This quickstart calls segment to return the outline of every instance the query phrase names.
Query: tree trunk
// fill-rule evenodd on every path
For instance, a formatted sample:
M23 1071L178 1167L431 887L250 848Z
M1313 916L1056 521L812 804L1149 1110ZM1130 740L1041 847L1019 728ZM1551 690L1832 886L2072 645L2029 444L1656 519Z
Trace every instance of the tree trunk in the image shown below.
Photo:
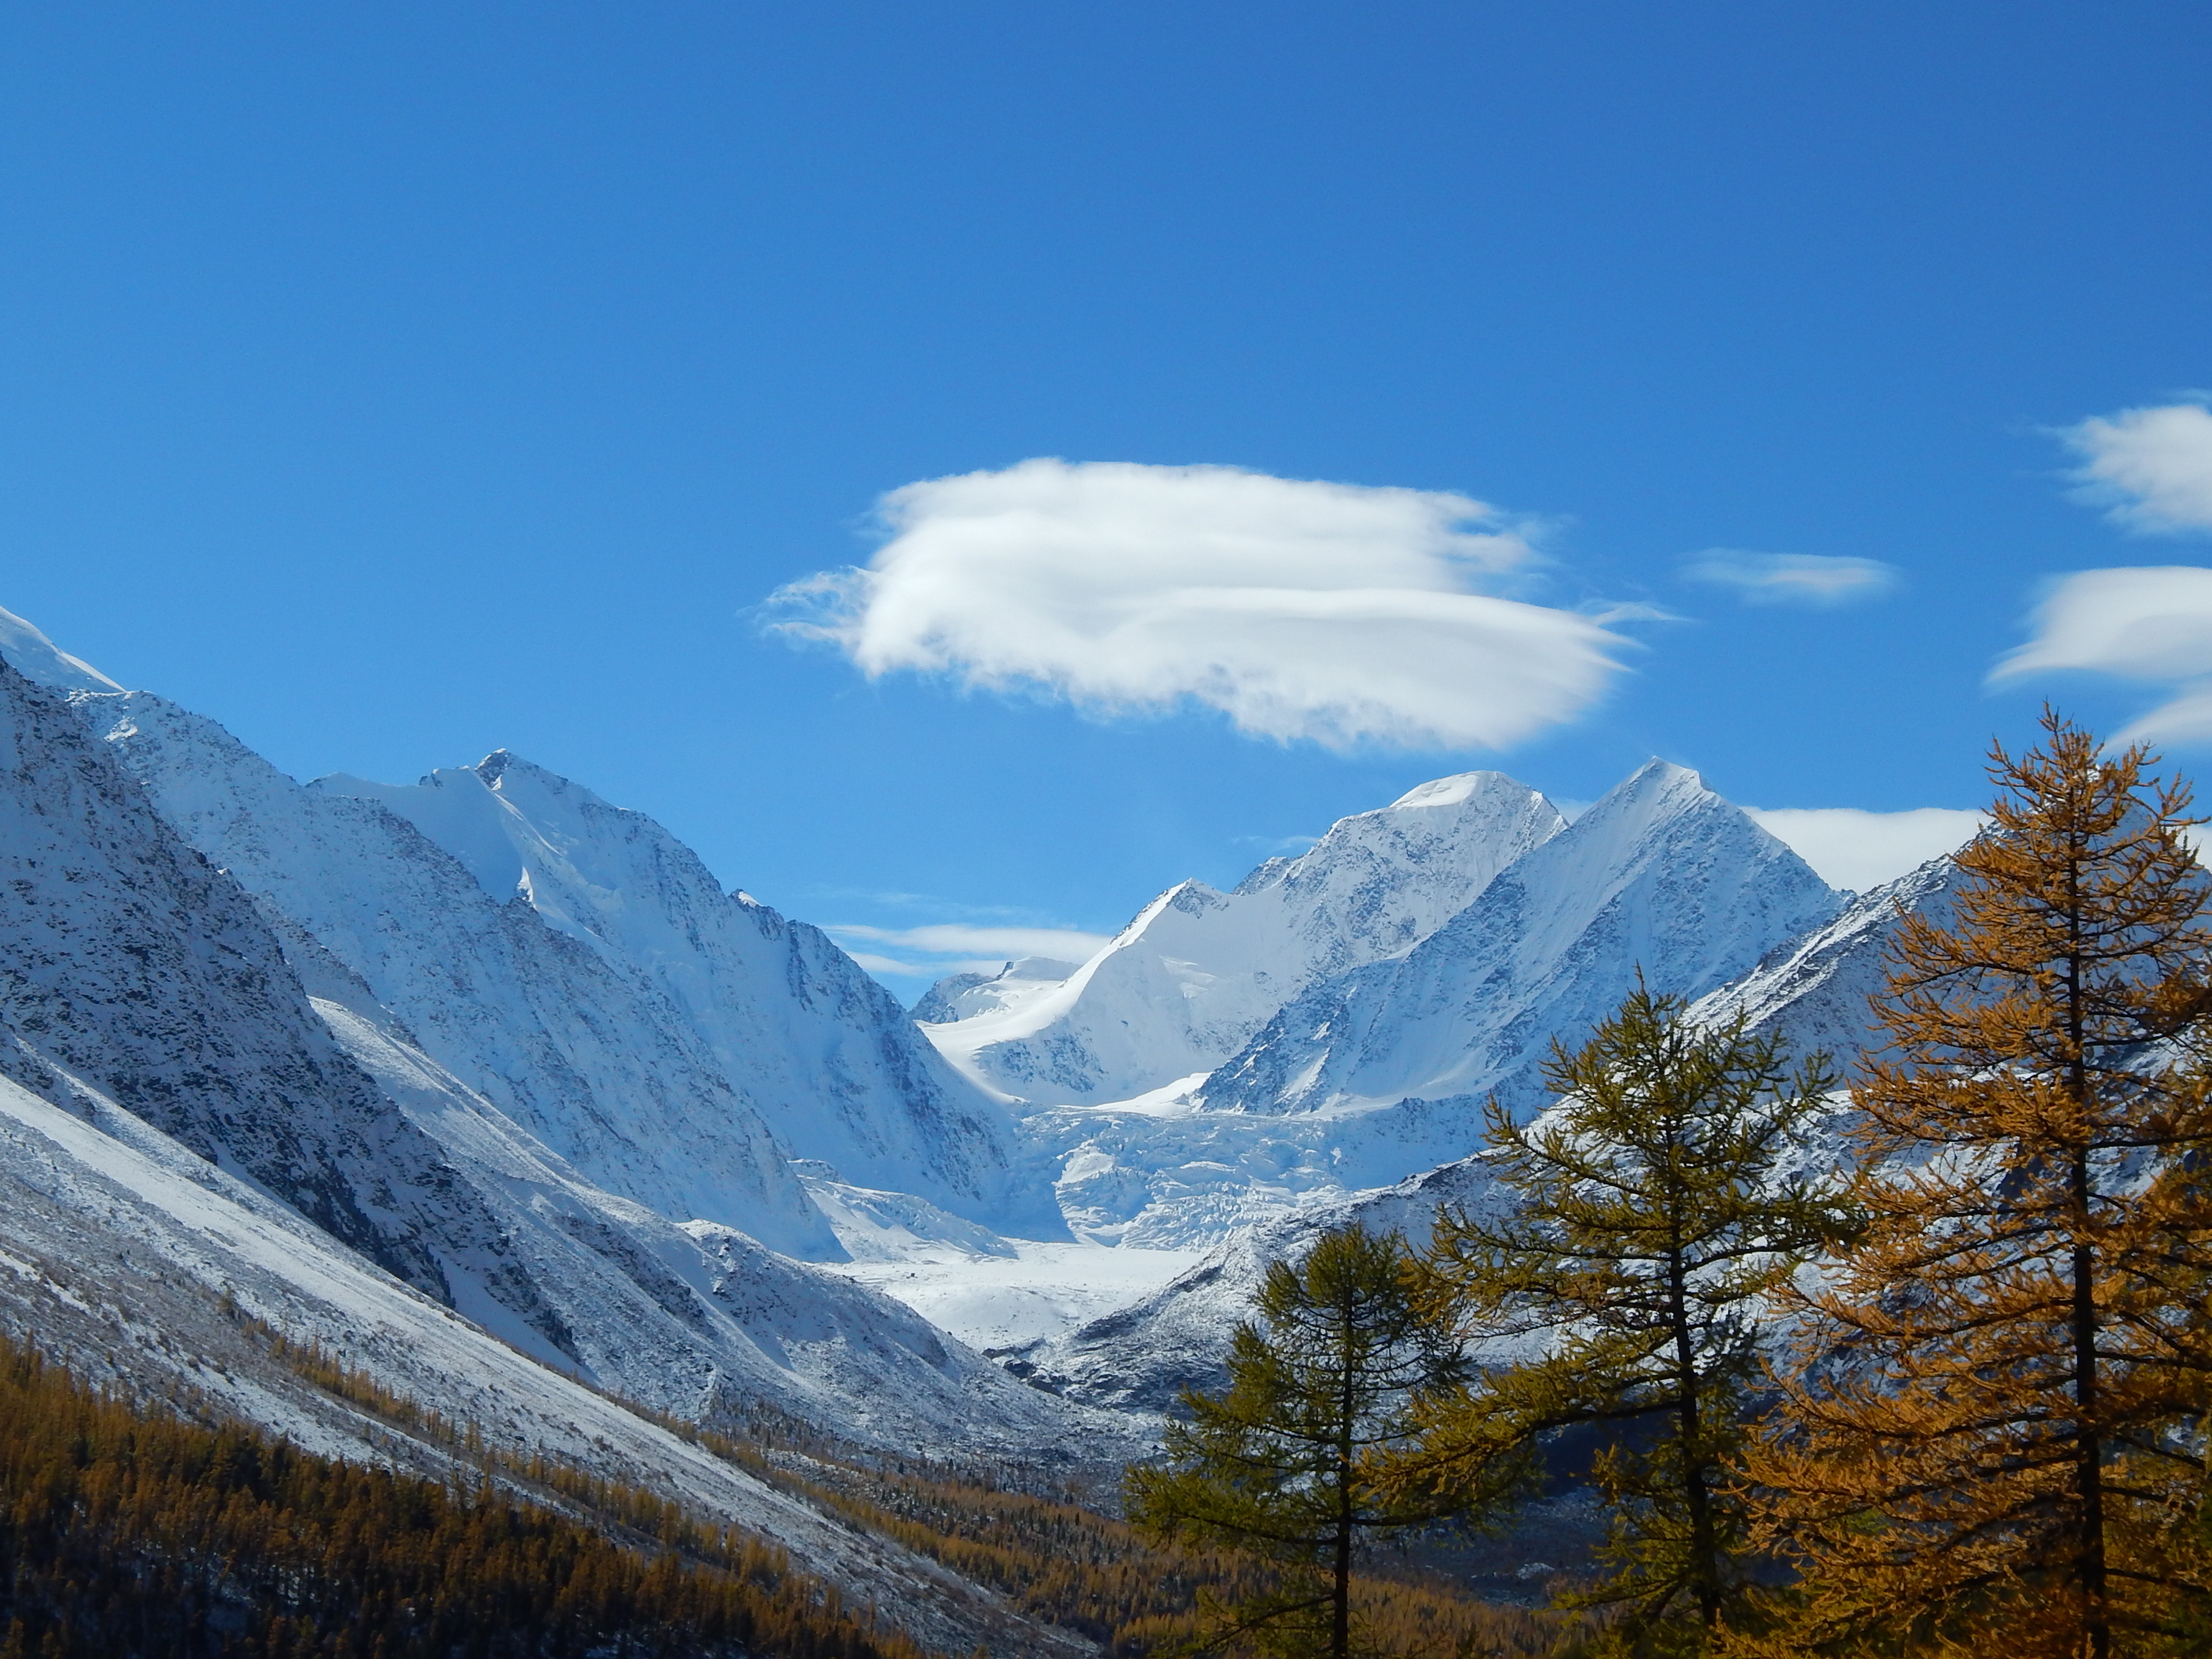
M1678 1431L1682 1446L1685 1508L1691 1525L1692 1570L1702 1624L1709 1629L1717 1625L1721 1598L1716 1560L1717 1552L1711 1498L1703 1458L1698 1381L1692 1333L1688 1315L1684 1270L1678 1254L1670 1264L1671 1319L1674 1328L1679 1377Z
M2078 1579L2081 1596L2087 1659L2109 1659L2111 1642L2106 1583L2098 1369L2094 1250L2087 1236L2093 1224L2091 1174L2086 1146L2075 1154L2069 1173L2076 1241L2071 1253L2072 1292L2071 1318L2076 1405L2077 1498L2080 1505ZM2078 848L2068 871L2069 950L2065 977L2066 1015L2072 1052L2069 1065L2069 1082L2085 1139L2089 1135L2090 1103L2086 1043L2081 852Z

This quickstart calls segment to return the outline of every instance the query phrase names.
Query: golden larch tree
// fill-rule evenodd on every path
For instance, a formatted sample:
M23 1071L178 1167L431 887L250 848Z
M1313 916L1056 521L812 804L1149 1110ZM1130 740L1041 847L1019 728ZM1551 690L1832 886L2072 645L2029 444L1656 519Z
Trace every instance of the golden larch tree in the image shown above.
M1782 1626L1746 1648L1789 1653L1986 1651L2000 1634L2007 1659L2091 1659L2166 1651L2212 1588L2200 1541L2212 1331L2202 1308L2212 1262L2205 1158L2212 1151L2212 1098L2197 1042L2206 1002L2207 884L2189 845L2189 789L2151 776L2154 757L2139 745L2112 754L2087 732L2046 710L2043 745L2017 758L1996 747L1990 772L2001 790L1985 830L1959 855L1952 915L1902 915L1876 1018L1889 1043L1856 1083L1868 1228L1810 1291L1777 1413L1747 1457L1772 1536L1797 1558L1802 1581L1779 1601Z

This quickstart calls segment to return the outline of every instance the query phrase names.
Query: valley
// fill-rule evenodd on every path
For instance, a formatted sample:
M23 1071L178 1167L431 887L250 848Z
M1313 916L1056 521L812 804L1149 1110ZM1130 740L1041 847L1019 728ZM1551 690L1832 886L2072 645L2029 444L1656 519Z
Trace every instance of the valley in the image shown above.
M1897 913L1945 902L1945 860L1870 895L1844 894L1691 771L1654 760L1573 817L1498 772L1446 776L1338 823L1300 857L1266 860L1231 892L1187 881L1162 892L1086 963L1032 960L945 982L909 1013L822 932L729 888L653 821L505 751L405 784L289 778L204 717L112 680L0 612L0 1329L100 1387L246 1424L314 1454L431 1474L550 1461L769 1541L933 1651L1094 1651L959 1565L704 1449L781 1425L863 1469L903 1458L1044 1492L1107 1492L1123 1464L1148 1455L1180 1389L1217 1385L1230 1335L1264 1268L1347 1218L1421 1235L1439 1203L1483 1204L1480 1108L1494 1097L1525 1116L1546 1105L1538 1066L1554 1039L1575 1042L1638 982L1847 1057L1865 1043L1862 1010ZM1534 1535L1483 1567L1499 1583L1536 1558ZM353 1391L334 1393L283 1358L307 1351ZM465 1424L469 1451L418 1428ZM362 1401L411 1401L406 1424Z

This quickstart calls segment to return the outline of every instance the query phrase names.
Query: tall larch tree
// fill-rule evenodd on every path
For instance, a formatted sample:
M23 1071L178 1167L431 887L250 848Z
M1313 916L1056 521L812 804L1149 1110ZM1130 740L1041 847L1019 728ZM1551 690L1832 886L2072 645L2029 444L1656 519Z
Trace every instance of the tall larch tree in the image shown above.
M1529 1357L1487 1369L1462 1388L1426 1398L1419 1447L1395 1461L1395 1474L1411 1488L1452 1492L1481 1509L1510 1490L1547 1433L1577 1424L1613 1432L1593 1473L1613 1519L1601 1577L1568 1601L1617 1612L1601 1647L1624 1653L1697 1653L1742 1597L1753 1563L1731 1466L1759 1384L1759 1316L1802 1262L1849 1234L1855 1218L1838 1182L1788 1167L1808 1123L1826 1111L1836 1080L1820 1055L1793 1065L1778 1038L1749 1033L1741 1017L1717 1025L1692 1023L1681 1000L1639 986L1578 1049L1556 1045L1545 1074L1559 1103L1528 1126L1492 1104L1487 1147L1505 1203L1486 1213L1446 1209L1425 1254L1430 1295L1477 1352L1519 1349Z
M2110 753L2090 734L2046 710L2042 745L2018 757L1994 749L1990 775L2001 789L1985 831L1960 854L1952 916L1901 916L1887 992L1875 1008L1889 1047L1856 1085L1870 1226L1809 1294L1780 1410L1748 1459L1774 1537L1795 1552L1803 1575L1784 1626L1758 1647L1779 1653L2003 1651L2008 1659L2101 1659L2167 1651L2212 1588L2199 1538L2212 1381L2212 1329L2203 1308L2212 1272L2212 1097L2201 1051L2208 965L2207 884L2188 843L2190 791L2152 776L2154 757L2140 746Z

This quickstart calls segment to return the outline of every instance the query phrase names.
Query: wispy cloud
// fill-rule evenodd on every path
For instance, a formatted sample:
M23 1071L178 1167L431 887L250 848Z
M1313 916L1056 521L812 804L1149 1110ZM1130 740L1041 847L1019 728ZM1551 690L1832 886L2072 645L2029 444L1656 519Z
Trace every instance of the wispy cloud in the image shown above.
M1861 892L1906 873L1932 858L1956 850L1974 836L1985 819L1981 812L1962 809L1924 808L1883 812L1851 808L1750 810L1750 816L1805 860L1822 878L1835 886Z
M1691 556L1680 568L1687 580L1732 589L1744 604L1828 608L1877 598L1896 588L1900 573L1891 564L1869 558L1759 552L1716 547Z
M1990 677L1998 682L2052 670L2087 670L2169 687L2168 698L2118 734L2123 741L2199 742L2212 740L2212 568L2174 566L2106 568L2077 573L2056 581L2038 606L2030 640L2000 660Z
M899 488L878 503L890 538L866 568L823 573L778 591L769 607L780 631L836 644L870 678L902 671L941 674L975 690L1045 691L1103 715L1164 711L1186 701L1222 710L1245 733L1274 738L1450 748L1503 746L1572 718L1595 702L1617 672L1625 641L1592 617L1516 598L1507 590L1536 562L1526 538L1493 507L1460 495L1284 479L1231 468L1044 460Z
M900 929L855 924L826 926L824 930L841 941L848 939L931 954L953 954L990 958L993 967L1010 958L1036 955L1079 963L1109 942L1108 936L1074 929L979 927L965 924L937 924Z
M2106 507L2109 518L2130 529L2142 532L2175 534L2212 531L2212 412L2201 401L2124 410L2111 416L2092 417L2057 434L2084 462L2074 475L2083 499Z

